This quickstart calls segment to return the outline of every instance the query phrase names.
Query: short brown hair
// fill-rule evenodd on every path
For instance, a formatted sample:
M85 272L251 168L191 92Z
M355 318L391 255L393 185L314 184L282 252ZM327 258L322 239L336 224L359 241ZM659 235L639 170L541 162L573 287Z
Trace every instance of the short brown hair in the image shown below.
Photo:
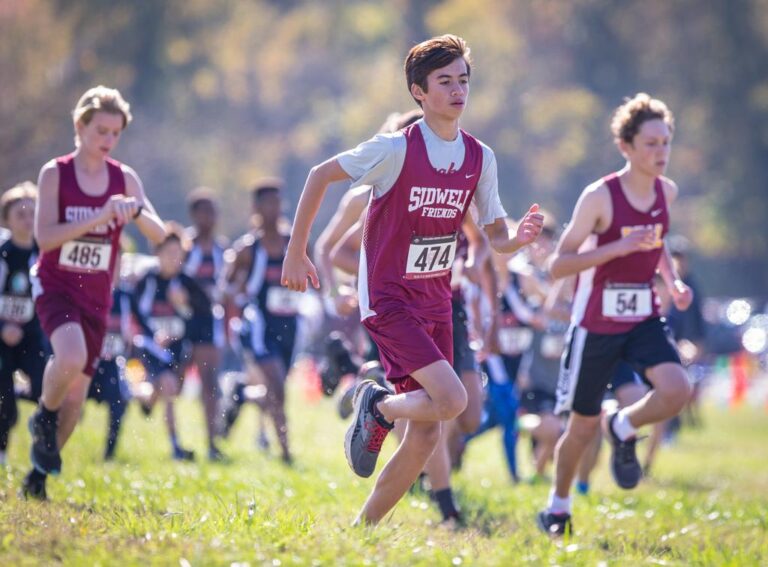
M25 181L4 192L0 198L0 217L4 223L7 221L11 208L19 202L26 199L37 200L38 194L36 185L30 181Z
M470 49L463 38L450 34L432 38L416 45L408 52L404 66L409 93L413 84L420 86L422 90L427 91L427 76L433 71L448 65L458 58L463 58L467 67L467 74L471 74L471 64ZM420 106L420 102L416 101Z
M101 85L89 89L83 94L72 112L73 120L75 124L81 123L87 125L91 120L96 111L101 111L113 114L119 114L123 117L123 129L131 122L132 118L130 110L130 106L124 99L118 90Z
M669 128L670 132L674 132L674 116L662 100L652 98L646 93L640 92L632 98L625 98L623 104L615 110L611 123L611 130L616 140L621 140L631 144L644 122L657 119L663 120Z

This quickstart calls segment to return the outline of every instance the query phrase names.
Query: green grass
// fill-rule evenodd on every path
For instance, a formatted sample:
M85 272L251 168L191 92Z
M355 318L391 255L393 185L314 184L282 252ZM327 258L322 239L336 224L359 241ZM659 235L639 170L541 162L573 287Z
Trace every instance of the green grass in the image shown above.
M537 531L532 518L546 500L548 486L510 485L502 457L498 432L490 433L470 445L463 470L454 482L471 528L457 533L438 526L439 514L423 495L407 495L384 524L373 530L348 527L374 481L357 479L348 469L341 447L345 425L336 417L331 400L310 405L297 388L292 389L289 416L297 464L291 469L254 448L255 410L248 407L224 449L234 460L230 465L172 463L158 407L154 420L145 420L133 406L129 409L116 463L101 463L107 410L89 403L84 419L64 453L64 472L48 482L49 503L25 502L16 493L26 470L29 436L23 426L31 409L26 403L20 424L13 433L9 467L0 470L0 565L70 564L85 565L374 565L768 565L768 412L746 408L733 412L707 407L705 429L684 432L675 446L662 449L654 475L633 492L621 492L610 483L604 455L594 479L593 495L575 499L576 535L568 541L551 542ZM183 401L180 413L187 423L181 438L203 452L200 405ZM519 450L523 465L527 465L527 441ZM386 452L391 454L393 442L386 442Z

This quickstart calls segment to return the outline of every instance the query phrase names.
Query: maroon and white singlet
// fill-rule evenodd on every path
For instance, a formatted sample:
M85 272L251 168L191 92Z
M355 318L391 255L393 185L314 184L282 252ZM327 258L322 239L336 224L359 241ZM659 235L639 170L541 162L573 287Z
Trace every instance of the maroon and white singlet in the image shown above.
M107 316L112 300L112 285L122 227L115 224L98 226L92 231L55 249L41 252L37 264L33 269L41 287L36 292L36 296L55 293L68 296L75 305L87 312ZM106 158L109 180L106 192L98 196L91 196L84 193L77 182L74 165L74 154L56 159L59 173L58 209L59 223L76 222L95 215L113 195L125 194L126 186L125 176L118 161Z
M655 232L655 249L643 252L636 252L579 273L573 308L572 325L584 328L591 333L606 334L617 334L627 332L643 321L659 316L659 305L653 285L653 280L663 248L663 239L669 230L669 216L661 180L657 177L654 187L656 198L652 207L646 212L639 211L630 204L622 188L619 175L615 173L603 178L609 190L613 211L611 225L604 233L597 235L597 247L618 240L636 230L651 227Z
M397 180L389 191L379 198L372 198L365 225L358 284L361 312L366 327L379 348L382 363L389 379L399 392L416 390L421 387L409 374L441 359L453 362L451 290L451 272L462 222L474 195L481 172L483 159L482 146L472 137L461 130L466 154L460 168L446 173L437 171L431 165L420 127L415 123L404 131L407 146L403 167Z
M480 144L470 135L461 130L465 147L465 157L460 169L446 173L439 172L431 166L420 127L414 123L403 132L407 141L406 157L400 175L391 190L371 202L366 220L358 286L363 319L392 310L407 310L425 319L451 322L451 272L462 222L472 200L481 171L483 155Z
M112 285L122 227L111 223L98 226L90 232L55 249L42 252L31 272L36 310L44 331L50 339L55 330L67 323L80 324L84 334L87 351L87 359L83 371L86 375L96 371L106 331L106 325L112 302ZM59 173L58 218L59 223L76 222L96 214L113 195L124 194L126 189L125 177L119 163L111 159L106 159L109 181L106 192L99 196L90 196L84 193L77 182L74 166L74 155L56 158Z

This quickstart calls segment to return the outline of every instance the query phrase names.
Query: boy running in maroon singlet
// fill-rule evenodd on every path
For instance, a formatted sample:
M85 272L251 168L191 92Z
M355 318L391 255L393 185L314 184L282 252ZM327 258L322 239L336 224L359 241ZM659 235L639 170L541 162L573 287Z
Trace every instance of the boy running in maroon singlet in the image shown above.
M382 134L311 169L301 197L283 269L282 283L291 289L305 292L308 278L318 288L317 273L306 252L310 229L329 183L352 178L354 185L372 185L372 198L367 216L359 274L359 298L362 320L378 347L389 381L395 384L398 394L392 395L372 381L361 382L355 394L355 414L345 441L345 453L354 472L365 477L372 475L382 442L396 419L408 420L405 438L383 471L356 522L376 524L394 507L423 469L440 436L441 422L455 418L466 408L467 392L453 369L450 274L462 221L472 202L495 250L509 253L536 239L543 222L534 204L520 224L517 234L510 236L505 223L506 214L499 200L495 156L489 148L459 129L458 123L468 98L470 70L469 50L463 39L448 34L425 41L411 49L404 65L409 91L424 112L424 119L395 134Z
M683 408L690 394L689 384L675 347L659 314L652 282L658 265L677 305L685 309L692 299L690 290L675 274L663 241L669 226L668 205L677 197L678 187L663 175L668 163L674 122L671 113L663 102L641 93L617 109L612 122L612 129L618 148L628 162L622 170L597 181L585 189L576 205L572 218L561 239L551 265L552 276L558 278L578 274L567 347L562 360L556 412L570 412L567 429L557 445L555 458L556 474L548 508L538 514L538 526L552 536L571 532L571 487L579 461L600 425L601 404L607 385L622 360L646 378L653 389L639 401L607 416L603 424L613 448L611 466L613 477L619 486L626 489L635 487L643 474L635 453L636 432L639 427L670 418Z
M156 243L166 234L164 227L144 193L141 182L134 170L108 157L131 119L130 108L117 90L99 86L86 91L73 112L76 146L74 153L49 161L41 170L38 184L40 195L35 221L35 236L41 255L32 272L36 309L43 329L50 339L54 354L47 364L40 405L29 421L33 442L31 452L33 468L23 483L26 495L41 497L45 495L45 475L58 473L61 469L60 451L74 429L93 374L98 364L112 299L112 285L122 227L133 220L145 236Z

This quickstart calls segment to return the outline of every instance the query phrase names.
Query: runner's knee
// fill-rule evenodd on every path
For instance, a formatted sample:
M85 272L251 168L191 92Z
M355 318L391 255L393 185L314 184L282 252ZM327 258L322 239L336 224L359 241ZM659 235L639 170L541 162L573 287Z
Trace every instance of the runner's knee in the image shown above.
M692 393L692 389L682 368L680 372L676 372L663 380L660 380L657 388L659 392L670 406L677 412L681 411L689 401Z
M83 372L87 361L87 352L79 348L69 348L54 354L54 361L58 370L68 376L73 377Z
M574 441L585 446L592 442L599 431L600 425L600 421L599 416L589 417L583 416L578 418L572 418L566 430L565 434L569 440Z
M543 442L552 443L556 442L562 432L562 427L559 419L553 415L547 414L543 416L540 426L541 429L540 434L540 438Z
M467 408L467 394L465 388L456 388L440 399L435 400L437 407L438 418L442 421L453 419L460 415Z

